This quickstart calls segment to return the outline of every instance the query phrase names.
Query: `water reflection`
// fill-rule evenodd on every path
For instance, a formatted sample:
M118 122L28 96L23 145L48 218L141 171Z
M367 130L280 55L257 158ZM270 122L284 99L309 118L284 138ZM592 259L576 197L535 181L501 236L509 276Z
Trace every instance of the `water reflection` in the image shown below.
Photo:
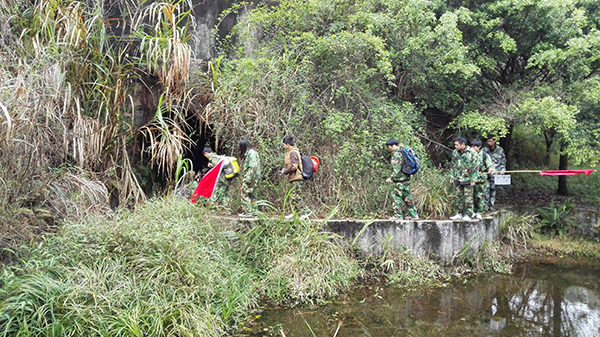
M337 330L337 336L564 336L600 337L600 267L597 261L545 261L520 265L513 275L484 275L470 280L465 284L451 284L444 288L429 290L417 293L407 293L397 289L376 284L361 288L329 305L322 307L265 311L249 330L239 332L237 336L334 336Z

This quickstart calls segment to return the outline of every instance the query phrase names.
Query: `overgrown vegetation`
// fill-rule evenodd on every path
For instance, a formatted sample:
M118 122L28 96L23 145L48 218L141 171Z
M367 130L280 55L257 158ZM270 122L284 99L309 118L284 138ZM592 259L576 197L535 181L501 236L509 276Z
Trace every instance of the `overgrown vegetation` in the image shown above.
M219 41L219 56L205 63L193 59L190 46L194 28L194 1L180 0L161 2L131 1L0 0L0 241L2 260L16 264L3 269L0 318L5 335L221 335L237 323L262 295L276 301L312 301L331 296L350 285L368 267L399 285L428 284L452 274L430 261L411 259L408 253L388 246L382 258L356 262L314 223L263 221L253 228L232 230L227 224L207 218L207 210L169 199L144 203L148 196L165 194L177 179L193 168L182 156L187 148L206 144L193 144L190 135L207 132L216 151L231 154L240 138L250 139L260 153L264 169L259 194L280 212L290 185L277 174L283 161L282 136L293 134L303 153L320 156L322 165L314 180L306 183L305 200L321 216L336 208L341 216L363 218L385 216L391 208L389 188L383 184L390 169L385 140L392 136L416 150L425 165L413 182L413 193L422 218L438 218L451 213L452 193L436 142L447 145L457 132L471 138L495 134L504 137L506 149L517 167L546 167L596 163L600 117L599 8L595 1L431 1L427 0L355 1L282 0L269 6L247 6L249 10L229 36ZM533 221L524 215L509 219L499 242L489 243L476 260L458 256L457 261L474 270L508 271L510 266L502 258L532 247L560 252L553 244L566 239L532 239ZM542 210L539 226L550 234L565 233L567 207L553 206ZM600 188L586 182L570 189L595 202ZM554 193L549 181L525 178L517 192L535 187ZM594 255L594 245L573 244L573 254ZM193 130L188 122L197 121L201 129Z
M186 335L221 336L245 316L262 295L279 302L316 300L333 296L350 285L356 278L359 270L357 262L347 257L343 249L332 242L330 234L322 233L319 226L308 222L284 222L265 220L245 233L235 232L228 222L209 217L202 207L190 207L188 200L169 199L151 200L135 212L123 211L104 218L91 218L87 221L65 224L59 234L47 236L43 242L16 252L23 265L3 269L0 281L3 285L0 291L0 334L15 336L67 335L92 336L99 333L114 336L149 335L155 336Z

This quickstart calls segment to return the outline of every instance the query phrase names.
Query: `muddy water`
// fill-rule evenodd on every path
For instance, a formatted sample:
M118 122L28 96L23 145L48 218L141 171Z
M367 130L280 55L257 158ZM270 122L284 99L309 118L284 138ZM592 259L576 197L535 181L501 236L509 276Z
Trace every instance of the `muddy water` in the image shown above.
M546 259L523 264L516 267L512 275L487 274L474 277L465 282L453 282L444 287L416 292L408 292L380 284L373 284L362 287L330 303L318 307L270 308L256 314L236 336L457 336L600 336L600 259L572 261Z

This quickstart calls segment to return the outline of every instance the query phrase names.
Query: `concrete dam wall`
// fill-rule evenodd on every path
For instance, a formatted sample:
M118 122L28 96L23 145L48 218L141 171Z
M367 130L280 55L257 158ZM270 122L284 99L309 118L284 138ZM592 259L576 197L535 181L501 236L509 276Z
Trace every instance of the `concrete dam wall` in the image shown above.
M354 243L363 251L380 255L385 247L400 249L404 248L409 250L418 257L428 257L450 263L456 259L461 253L469 257L473 257L477 255L486 241L492 241L498 236L500 226L509 212L497 212L481 220L472 221L430 220L403 221L391 220L330 220L324 225L324 229L341 236L343 241Z

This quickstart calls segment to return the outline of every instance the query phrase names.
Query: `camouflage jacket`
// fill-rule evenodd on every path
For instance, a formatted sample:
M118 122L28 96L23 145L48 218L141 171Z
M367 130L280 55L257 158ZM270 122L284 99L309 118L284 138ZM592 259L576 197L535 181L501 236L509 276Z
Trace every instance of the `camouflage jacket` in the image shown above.
M488 178L488 174L490 174L494 169L493 164L491 158L491 156L486 153L482 151L476 154L478 154L479 164L479 173L476 180L475 179L476 183L484 183L486 182Z
M208 162L208 167L211 168L217 165L220 161L224 159L224 156L217 155L216 153L212 153L209 157L208 159L209 163ZM221 169L221 173L219 179L222 180L226 179L225 176L225 174L223 172L224 167L222 165Z
M499 172L506 171L506 159L505 154L503 148L497 145L496 145L494 149L493 150L488 147L484 147L482 151L487 153L491 158L494 168L494 170Z
M392 169L392 174L390 178L394 182L400 182L410 180L411 177L402 172L403 160L402 149L400 146L397 150L392 153L391 163Z
M451 179L458 183L465 184L476 181L479 174L479 165L480 161L478 153L470 147L468 146L461 152L454 150L452 157L450 175Z
M260 160L257 151L253 149L249 149L246 153L245 156L243 170L243 182L247 184L249 183L259 181L261 173Z

